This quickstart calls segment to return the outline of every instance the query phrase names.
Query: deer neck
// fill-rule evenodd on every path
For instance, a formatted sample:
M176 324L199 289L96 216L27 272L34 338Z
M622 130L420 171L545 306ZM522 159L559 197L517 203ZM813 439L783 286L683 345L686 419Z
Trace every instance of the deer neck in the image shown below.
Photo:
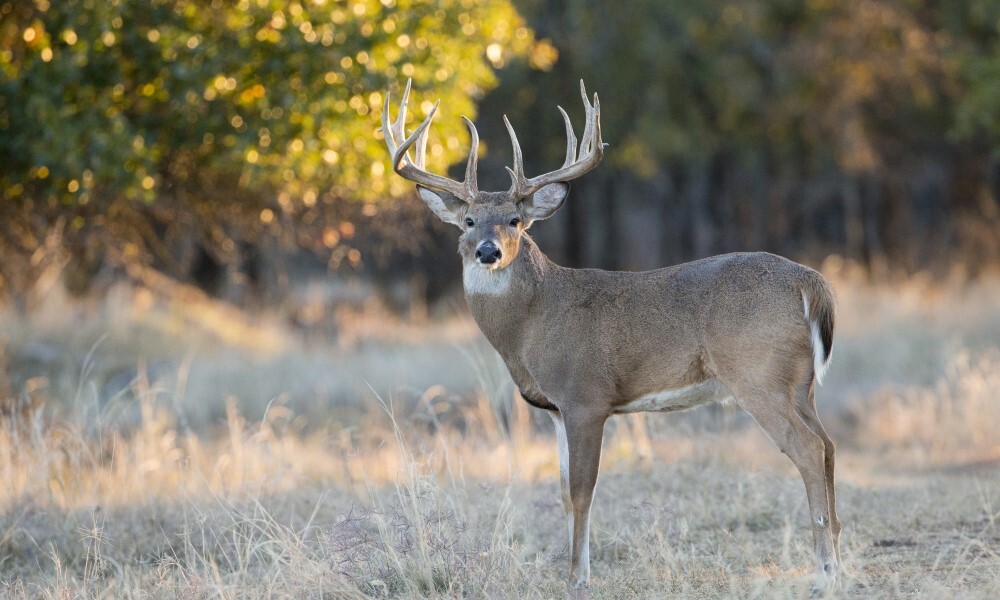
M463 282L467 303L475 320L492 345L503 355L516 344L519 334L533 305L543 291L546 280L546 273L552 266L531 238L524 233L521 242L521 247L516 259L505 268L495 271L487 271L475 263L465 262L463 270Z

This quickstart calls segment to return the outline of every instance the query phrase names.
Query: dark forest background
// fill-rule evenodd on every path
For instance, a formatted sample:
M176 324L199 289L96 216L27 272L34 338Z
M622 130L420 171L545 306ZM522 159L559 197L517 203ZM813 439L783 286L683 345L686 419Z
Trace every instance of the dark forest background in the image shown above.
M432 301L460 285L453 230L435 221L406 182L393 175L377 127L386 89L397 97L408 77L413 77L412 119L421 119L434 100L443 100L431 134L431 169L441 172L464 161L469 140L458 116L474 117L483 140L480 187L506 188L510 149L500 116L507 114L519 132L529 175L558 166L566 148L558 104L582 127L578 80L601 95L604 139L610 144L603 165L576 183L560 214L532 230L545 252L562 265L644 270L731 250L770 250L814 265L833 254L863 266L873 279L926 271L941 275L958 269L973 276L1000 264L1000 1L864 0L603 1L567 0L320 1L8 0L0 2L0 284L5 300L20 302L40 276L55 269L73 294L99 293L114 282L164 275L245 307L267 307L299 280L320 277L363 280L407 298Z

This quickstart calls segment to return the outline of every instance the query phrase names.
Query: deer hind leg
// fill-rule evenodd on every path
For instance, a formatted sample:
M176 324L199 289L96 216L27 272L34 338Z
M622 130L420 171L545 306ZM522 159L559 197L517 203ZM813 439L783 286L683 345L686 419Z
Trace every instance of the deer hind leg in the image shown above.
M831 588L835 583L838 570L838 560L835 547L833 528L834 513L828 489L826 447L824 439L809 427L799 413L790 394L786 393L744 395L739 401L782 452L790 458L797 468L805 484L812 526L817 567L817 576L813 592L822 592Z
M571 524L570 563L569 584L580 588L589 581L590 569L589 536L590 526L590 511L598 475L604 425L607 415L595 415L580 411L563 413L567 445L569 493L572 511Z
M835 446L833 441L827 433L819 419L815 403L815 384L811 383L797 394L797 407L800 415L809 428L823 440L825 451L825 470L827 493L829 504L834 547L838 564L840 563L840 556L839 543L842 526L837 514L834 472L835 466Z
M562 500L568 526L568 547L571 551L573 546L574 514L570 490L569 467L569 451L566 428L562 415L556 409L547 411L553 422L554 426L558 452L561 492Z

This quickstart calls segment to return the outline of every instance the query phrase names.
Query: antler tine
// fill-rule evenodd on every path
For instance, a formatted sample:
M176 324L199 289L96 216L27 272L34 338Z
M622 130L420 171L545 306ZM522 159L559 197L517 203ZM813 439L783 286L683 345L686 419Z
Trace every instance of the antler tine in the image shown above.
M597 166L603 158L604 144L601 137L599 99L595 93L593 105L588 100L583 81L581 80L580 87L585 109L586 121L584 132L579 144L579 151L577 155L577 141L570 119L564 110L560 107L567 128L567 149L565 161L560 169L526 180L523 171L523 160L520 147L513 129L505 116L504 120L511 138L514 151L514 162L513 169L507 169L512 179L511 193L518 198L526 197L546 185L557 182L568 182L585 174Z
M383 110L381 116L381 122L382 126L378 131L382 132L388 149L391 155L395 155L396 146L394 138L393 140L392 130L389 121L389 110L390 96L387 91L383 106Z
M476 155L478 147L478 135L473 131L474 142L472 148L472 154L469 159L471 166L467 168L466 184L460 183L445 177L425 171L426 146L430 124L441 102L436 102L424 121L407 137L405 133L405 116L411 84L409 78L400 103L399 113L395 122L389 122L389 95L387 91L381 119L383 132L386 144L393 161L393 169L397 174L415 183L449 192L469 204L474 200L476 189L475 174L470 180L468 176L469 168L475 171ZM416 144L415 157L411 162L407 151Z
M580 80L580 87L581 96L585 107L585 127L581 142L581 146L580 151L582 155L591 151L591 147L594 141L595 116L599 116L599 113L595 110L595 106L588 101L587 95L583 80Z
M470 197L474 197L478 192L477 170L479 139L478 132L473 122L464 116L462 116L470 132L470 151L466 167L464 184Z
M408 78L400 104L400 109L396 120L394 124L394 135L398 135L399 139L403 141L406 137L405 132L405 122L408 105L409 96L411 89L412 79Z
M564 168L570 166L576 160L577 140L572 124L568 115L561 106L557 106L564 119L567 137L567 147L566 156L562 167Z
M418 169L424 169L426 162L426 146L429 135L429 128L425 128L417 140L414 147L415 155L413 163ZM436 112L437 103L434 108Z
M407 166L421 169L423 165L421 165L419 160L415 162L411 162L407 154L410 148L419 140L423 139L424 143L426 142L426 133L439 105L439 100L432 108L425 120L398 146L394 154L394 168L400 173L400 169ZM403 137L404 132L403 122L398 122L393 126L395 135ZM418 150L418 154L423 154L423 150Z
M512 181L511 193L520 196L519 191L525 182L523 166L523 155L515 132L506 115L504 115L503 120L508 131L511 140L513 153L513 169L505 167L511 177Z
M390 93L386 92L386 98L383 107L381 132L382 131L391 154L395 156L399 141L406 138L404 127L409 94L411 87L411 81L408 79L400 104L400 109L396 121L390 123L389 118Z
M595 132L596 136L595 140L597 145L603 152L603 148L607 146L603 141L601 137L600 110L600 101L597 93L595 91L594 96L594 108L596 116L595 121Z

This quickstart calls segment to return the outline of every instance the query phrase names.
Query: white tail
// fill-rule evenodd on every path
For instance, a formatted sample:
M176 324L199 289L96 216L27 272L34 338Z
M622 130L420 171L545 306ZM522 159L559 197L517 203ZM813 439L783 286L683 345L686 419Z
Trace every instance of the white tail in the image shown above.
M821 337L820 326L817 320L811 318L810 314L809 301L804 290L802 293L802 299L804 307L804 315L810 329L810 336L816 382L821 384L832 358L832 348L825 348Z

